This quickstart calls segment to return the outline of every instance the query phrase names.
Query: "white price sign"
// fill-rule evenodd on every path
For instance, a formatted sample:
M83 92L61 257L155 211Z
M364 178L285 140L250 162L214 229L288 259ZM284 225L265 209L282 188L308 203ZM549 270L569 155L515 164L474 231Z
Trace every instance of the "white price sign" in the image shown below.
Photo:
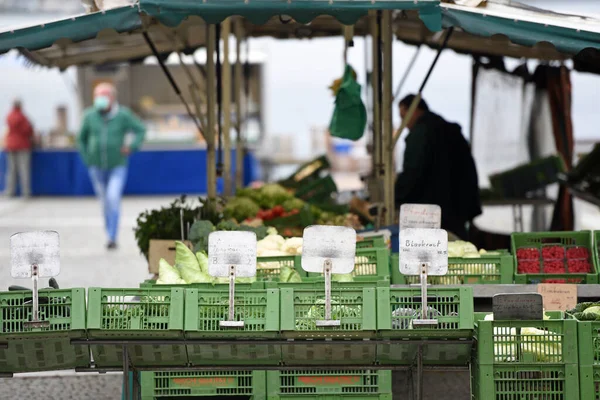
M256 275L257 238L255 232L231 231L220 231L209 234L209 275L216 277L229 277L231 267L236 267L235 274L238 277L252 277Z
M403 204L400 209L400 230L411 228L436 229L440 229L441 225L441 207L437 205L425 204Z
M400 273L407 275L420 275L424 263L428 264L427 275L445 275L448 270L448 242L447 231L440 229L423 229L409 228L402 231L400 242Z
M345 227L335 226L309 226L304 231L303 238L302 267L305 271L313 273L324 273L324 265L327 260L332 261L332 273L337 274L344 274L351 273L354 269L356 250L356 233L354 229Z

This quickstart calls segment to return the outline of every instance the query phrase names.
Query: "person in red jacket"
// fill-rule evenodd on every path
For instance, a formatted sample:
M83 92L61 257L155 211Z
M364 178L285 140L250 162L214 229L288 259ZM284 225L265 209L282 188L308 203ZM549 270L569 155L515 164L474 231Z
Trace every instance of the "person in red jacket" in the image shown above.
M17 99L13 104L13 108L6 119L6 123L8 130L5 140L5 150L7 157L6 195L10 197L14 197L16 193L16 186L17 174L19 178L22 196L26 198L30 197L31 192L30 179L31 153L33 138L33 127L29 120L22 111L22 103Z

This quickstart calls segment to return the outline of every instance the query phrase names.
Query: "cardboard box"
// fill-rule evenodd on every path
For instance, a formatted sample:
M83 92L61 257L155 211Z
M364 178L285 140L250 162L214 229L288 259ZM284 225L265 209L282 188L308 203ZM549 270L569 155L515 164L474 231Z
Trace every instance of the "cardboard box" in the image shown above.
M149 272L153 274L157 274L159 269L159 262L162 257L171 265L175 265L175 244L176 240L165 240L151 239L149 247ZM191 249L193 245L188 240L183 242Z

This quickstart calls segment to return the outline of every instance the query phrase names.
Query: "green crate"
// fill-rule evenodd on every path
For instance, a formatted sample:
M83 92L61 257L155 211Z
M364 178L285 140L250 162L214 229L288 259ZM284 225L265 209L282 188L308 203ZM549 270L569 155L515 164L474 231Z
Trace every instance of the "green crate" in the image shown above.
M448 258L448 273L444 276L428 276L428 283L435 285L487 284L512 284L514 275L513 258L508 252L500 255L483 255L479 258ZM420 283L420 277L404 275L399 270L399 255L396 253L391 255L391 280L392 284L415 284Z
M87 323L88 339L126 340L131 339L183 339L184 288L142 288L120 289L90 288L88 292L88 308ZM128 351L132 366L177 365L185 365L188 361L185 346L165 344L166 345L130 345ZM95 364L99 367L113 367L122 366L123 350L121 345L105 344L90 346Z
M39 319L50 323L49 327L39 328L29 328L22 325L32 319L32 291L18 291L0 292L0 350L0 372L11 373L66 369L90 366L90 355L88 346L71 345L70 339L85 338L85 318L86 314L85 295L85 289L81 288L74 289L51 289L39 291Z
M386 248L364 248L356 250L355 265L352 275L355 280L370 280L389 279L390 273L390 251ZM323 279L323 273L308 273L307 276L312 279Z
M281 217L270 220L264 221L264 225L273 227L282 232L287 228L304 228L313 224L315 220L314 221L314 216L309 207L305 206L296 214L285 217Z
M228 328L220 326L220 321L225 321L228 317L229 288L217 289L186 289L185 314L185 338L190 339L223 339L232 340L275 339L279 337L280 326L279 321L279 290L275 288L263 289L238 289L236 284L235 297L235 317L237 321L243 320L245 324L243 328ZM267 365L275 365L279 363L281 358L280 345L262 344L250 344L246 343L234 344L225 346L216 344L212 346L187 345L188 356L190 363L198 365L242 365L252 363L259 363Z
M356 242L356 249L375 248L389 248L384 236L371 236L369 237L365 237L360 240Z
M525 198L528 193L544 187L558 182L558 176L566 171L565 161L558 155L554 155L524 164L510 170L489 176L490 185L494 191L504 198L513 199Z
M329 169L330 165L329 161L326 155L322 155L313 160L302 165L288 178L277 183L287 188L295 188L305 184L314 180L317 180L321 172Z
M521 284L554 283L583 283L591 284L598 283L598 272L594 255L594 249L591 231L580 231L578 232L549 232L527 233L512 233L511 238L512 253L514 258L515 284ZM519 274L518 267L517 250L521 248L536 248L540 250L540 265L543 271L543 261L541 255L541 248L548 245L577 246L586 247L590 253L590 264L592 268L592 272L587 274L583 273L577 273L557 274L551 273L529 274Z
M392 400L392 371L376 370L321 370L299 371L294 370L272 371L267 371L267 387L269 400L288 399L369 399Z
M301 256L295 256L263 257L257 257L257 281L278 282L279 280L281 267L285 266L296 270L302 279L308 275L302 268L301 263Z
M581 398L589 399L600 400L600 322L592 321L577 321L578 339L578 350L580 370L580 386Z
M531 364L578 364L578 350L577 321L569 319L563 319L563 313L557 312L545 312L552 319L536 321L488 321L484 320L486 313L475 313L475 334L478 362L483 365Z
M332 177L329 174L328 176L308 182L298 187L295 192L295 196L311 204L321 204L332 200L333 193L337 192L337 187Z
M579 377L577 365L573 364L557 365L530 365L526 364L512 365L481 365L476 362L471 366L472 376L472 392L473 400L577 400L582 399L591 400L598 399L593 397L584 397L579 395Z
M256 400L266 400L266 371L210 371L202 372L194 371L162 372L156 371L154 372L141 372L141 400L167 399L183 397L189 398L206 397L221 397L242 396Z
M315 341L327 339L336 340L370 338L374 338L376 333L376 300L374 287L361 287L355 284L333 283L331 292L332 300L332 317L341 321L340 327L316 327L316 321L324 319L325 309L325 293L324 286L318 283L312 284L289 287L281 287L281 332L284 338L295 339L294 344L282 346L282 361L289 365L321 364L325 362L335 364L345 364L349 362L367 365L376 362L376 354L374 346L367 341L360 344L338 344L329 346L325 352L322 345L315 345Z
M464 287L451 288L433 288L428 290L428 307L438 312L429 316L438 320L438 327L416 328L412 327L412 320L420 318L421 288L377 288L377 323L379 336L388 339L401 339L403 343L385 344L378 346L378 353L377 357L379 362L398 364L414 364L420 344L423 348L423 363L431 365L466 365L469 361L472 345L470 341L473 333L473 298L472 287ZM433 340L429 344L426 340Z

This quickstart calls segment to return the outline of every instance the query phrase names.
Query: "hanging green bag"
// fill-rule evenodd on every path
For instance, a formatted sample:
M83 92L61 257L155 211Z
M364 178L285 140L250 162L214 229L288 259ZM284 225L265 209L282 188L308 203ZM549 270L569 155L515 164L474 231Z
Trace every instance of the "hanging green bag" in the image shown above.
M353 141L359 140L363 135L365 130L367 119L366 109L361 98L361 86L356 80L353 75L353 70L351 66L347 65L338 91L336 95L334 112L329 127L330 134L335 137L352 140Z

